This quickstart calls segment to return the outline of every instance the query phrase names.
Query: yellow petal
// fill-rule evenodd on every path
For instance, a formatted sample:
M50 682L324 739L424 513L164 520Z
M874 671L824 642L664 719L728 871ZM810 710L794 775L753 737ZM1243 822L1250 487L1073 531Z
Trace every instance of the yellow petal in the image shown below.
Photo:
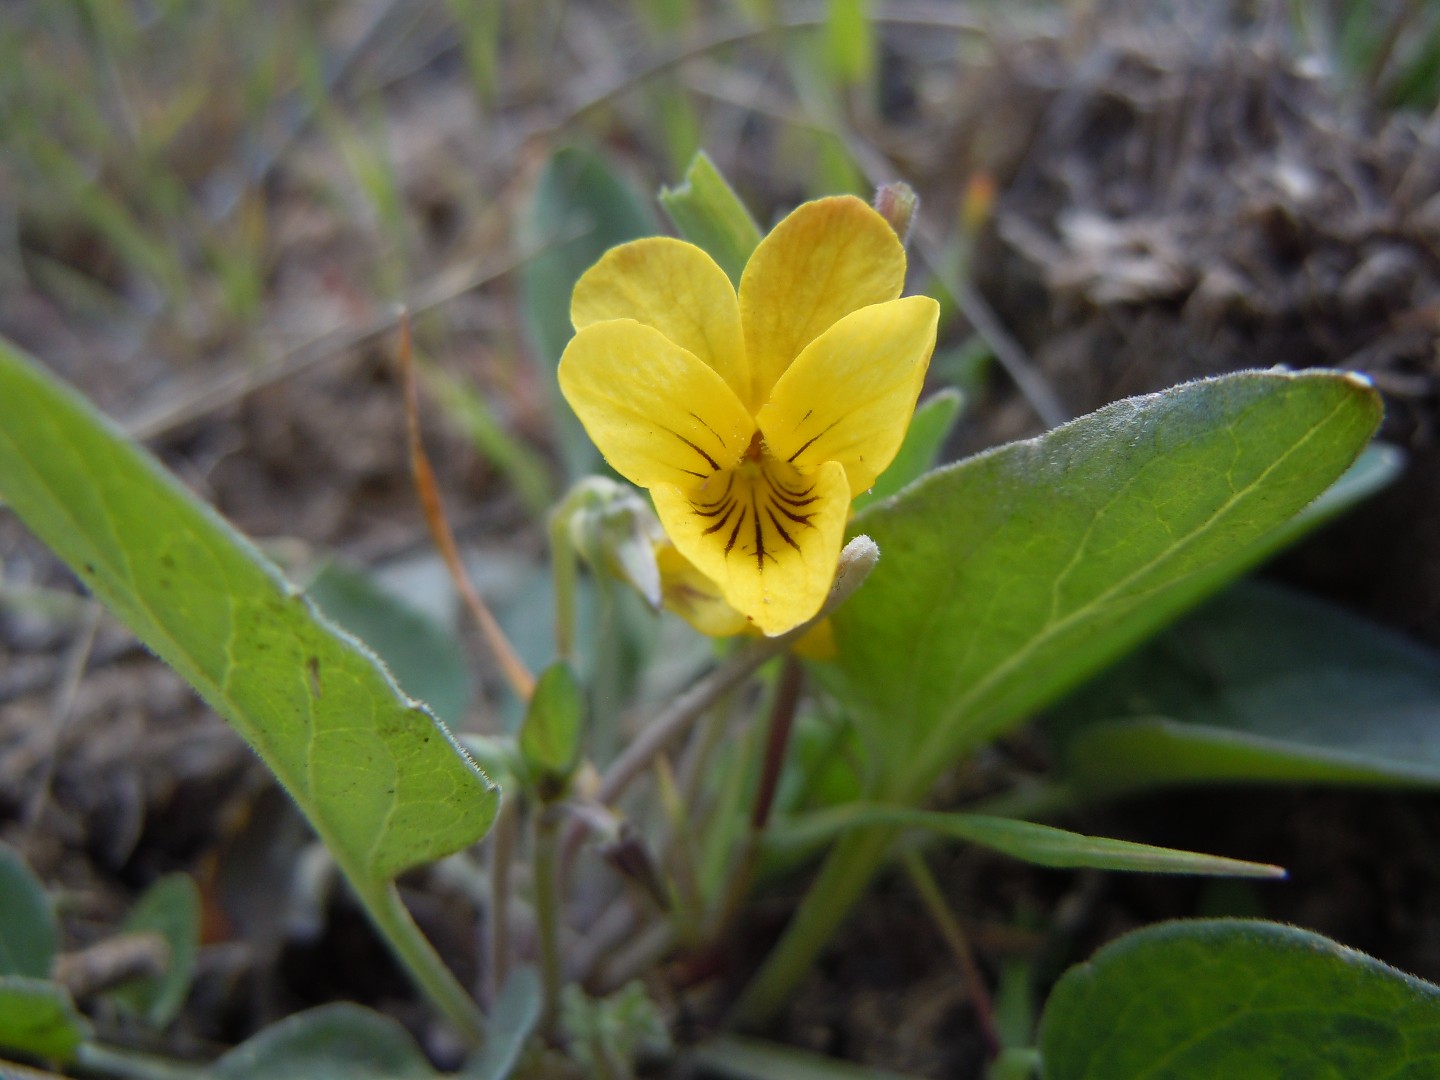
M829 462L806 474L779 461L747 460L737 468L714 476L688 494L671 485L657 486L651 492L660 521L678 550L717 586L729 604L749 618L760 631L769 636L779 635L815 616L827 596L837 569L850 498L843 467Z
M736 292L724 271L699 247L673 238L651 237L613 247L578 280L572 296L571 319L577 331L598 322L628 318L652 327L714 369L743 397L748 383Z
M717 585L705 576L670 543L656 547L656 558L660 572L664 606L684 619L699 632L714 637L734 636L750 629L750 622L724 599Z
M712 369L654 329L627 318L592 324L579 331L564 350L557 373L561 390L601 452L618 473L641 487L674 483L689 488L717 473L731 469L746 451L756 428L752 417L722 378Z
M783 372L808 344L844 316L857 309L897 298L903 288L906 263L903 247L886 220L858 198L843 195L802 204L763 239L746 266L738 292L751 385L741 396L752 409L759 409Z
M852 498L869 488L897 453L913 413L935 343L939 307L930 297L909 297L859 310L846 317L809 345L779 380L757 418L769 453L804 470L829 460L844 465Z

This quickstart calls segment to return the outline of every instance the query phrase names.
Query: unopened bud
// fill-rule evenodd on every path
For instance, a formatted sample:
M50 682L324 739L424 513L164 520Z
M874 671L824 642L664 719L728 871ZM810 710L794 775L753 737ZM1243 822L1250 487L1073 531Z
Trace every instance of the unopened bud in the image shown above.
M601 846L600 851L602 857L624 876L639 886L661 911L668 911L670 907L669 897L648 848L636 827L627 820L620 824L617 837L612 841Z
M908 242L909 235L919 204L919 197L910 185L902 181L897 181L877 187L874 202L874 207L893 229L903 245Z

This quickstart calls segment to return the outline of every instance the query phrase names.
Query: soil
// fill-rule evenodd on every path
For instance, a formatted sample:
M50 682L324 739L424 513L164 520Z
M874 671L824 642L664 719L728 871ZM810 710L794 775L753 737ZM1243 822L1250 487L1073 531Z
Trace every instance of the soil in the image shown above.
M1410 466L1391 489L1286 557L1271 571L1440 648L1440 119L1384 113L1332 88L1271 19L1222 26L1194 13L1167 20L1098 19L1058 33L997 32L985 58L959 68L913 28L886 35L886 88L876 138L934 207L954 207L975 175L992 177L1001 193L970 257L976 284L1071 415L1196 376L1257 366L1339 367L1368 373L1387 398L1384 438L1406 449ZM303 826L244 746L180 681L81 596L69 575L10 517L0 515L0 554L8 590L46 589L74 599L59 610L8 602L0 610L0 833L64 899L66 947L78 950L110 933L143 887L172 869L194 874L205 898L205 943L195 986L182 1018L156 1050L202 1060L288 1012L333 999L355 999L401 1017L442 1065L456 1064L449 1045L349 901L323 879L279 890L312 846ZM386 337L341 346L257 390L203 395L265 354L283 354L338 325L364 325L382 310L367 269L377 263L376 235L350 217L319 211L305 193L342 166L303 137L265 184L280 239L270 257L264 336L204 319L193 334L125 310L80 317L37 285L0 296L0 330L137 429L170 467L248 534L268 539L291 566L329 550L372 565L429 550L408 477L400 402ZM1120 932L1163 919L1213 912L1257 913L1317 930L1424 977L1440 980L1438 797L1349 791L1227 789L1149 797L1094 809L1068 823L1089 832L1287 864L1290 880L1238 888L1169 879L1040 871L967 849L930 855L992 990L1000 982L1037 1002L1059 972ZM903 881L881 880L772 1032L800 1045L919 1076L981 1077L985 1050L966 988L929 918ZM407 139L398 184L418 221L405 271L420 281L468 253L505 246L505 220L533 175L531 148L497 164L473 145L481 126L454 66L405 67L415 48L389 60L401 71L387 99ZM510 280L451 302L434 359L504 403L506 425L547 453L544 394L523 355ZM439 421L426 434L465 545L480 557L538 559L538 531L466 439ZM405 884L416 917L468 981L476 976L473 912L457 884L422 874ZM1039 431L1035 411L997 370L990 372L955 448L957 454ZM722 163L756 205L779 206L796 193L771 170L773 126L762 128ZM661 172L623 110L592 131L644 173ZM96 238L82 232L42 237L48 256L109 273ZM479 216L464 187L481 175L503 190L499 212ZM999 749L1008 761L1044 761L1044 735L1027 731ZM754 946L787 910L783 891L758 907Z

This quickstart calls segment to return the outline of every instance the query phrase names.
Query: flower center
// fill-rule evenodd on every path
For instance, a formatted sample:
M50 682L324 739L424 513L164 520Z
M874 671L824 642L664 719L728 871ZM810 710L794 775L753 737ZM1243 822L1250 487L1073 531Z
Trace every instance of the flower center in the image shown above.
M689 498L692 511L706 523L700 534L722 544L726 559L735 554L755 560L756 570L762 573L782 555L802 553L801 533L810 528L817 509L816 484L793 466L769 455L757 430L740 462L732 469L716 473L697 486Z

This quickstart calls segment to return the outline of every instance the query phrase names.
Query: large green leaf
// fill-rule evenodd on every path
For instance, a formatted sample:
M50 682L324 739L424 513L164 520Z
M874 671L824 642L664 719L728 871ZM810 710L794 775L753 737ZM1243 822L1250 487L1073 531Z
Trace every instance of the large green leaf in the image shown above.
M553 373L573 329L568 311L575 282L609 247L656 232L656 221L647 203L595 153L576 147L558 149L543 170L531 201L519 219L518 234L521 249L535 253L520 274L524 318L560 427L563 453L571 479L595 470L601 457L561 397Z
M345 867L369 881L379 880L461 849L487 832L499 795L440 723L401 693L369 651L325 621L250 544L81 399L13 349L0 344L0 496L150 648L179 671L265 760Z
M1379 423L1380 402L1372 387L1357 378L1321 372L1228 375L1121 402L1029 441L1006 446L936 472L858 517L853 527L877 541L883 558L867 583L835 617L839 681L888 766L890 794L918 799L957 756L1004 731L1200 599L1255 558L1267 536L1318 496L1352 464Z
M1440 1078L1440 989L1313 933L1266 922L1219 920L1169 923L1137 931L1100 950L1090 962L1071 969L1056 986L1045 1008L1040 1039L1046 1080L1359 1080Z
M1154 785L1225 780L1352 783L1432 787L1440 784L1440 657L1407 639L1325 603L1272 584L1249 581L1220 595L1066 700L1056 713L1066 780L1081 793L1108 794Z
M7 846L0 845L0 976L15 975L43 979L49 976L58 941L58 925L51 903L43 885L20 856Z
M326 562L306 588L306 593L327 617L365 643L383 661L403 691L429 706L442 721L452 724L462 720L475 691L469 661L455 634L425 613L386 589L368 572L333 559Z
M347 1003L324 1006L293 1015L263 1030L223 1056L210 1072L218 1080L426 1080L438 1076L404 1028L390 1017Z

